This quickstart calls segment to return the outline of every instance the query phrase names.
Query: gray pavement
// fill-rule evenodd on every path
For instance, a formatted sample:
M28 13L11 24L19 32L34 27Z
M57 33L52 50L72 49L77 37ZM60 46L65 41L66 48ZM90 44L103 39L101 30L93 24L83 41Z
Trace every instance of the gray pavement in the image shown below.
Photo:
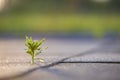
M119 74L120 74L120 49L119 45L120 45L119 41L114 42L105 42L105 44L102 40L98 41L94 40L94 41L72 40L67 40L51 39L47 39L46 44L45 42L44 46L48 46L48 50L38 57L41 57L45 59L45 63L41 63L37 60L36 59L36 64L32 65L31 63L30 65L30 59L29 55L26 54L24 50L25 48L24 44L24 40L17 39L13 39L7 40L1 39L0 42L0 80L49 80L96 80L120 80Z

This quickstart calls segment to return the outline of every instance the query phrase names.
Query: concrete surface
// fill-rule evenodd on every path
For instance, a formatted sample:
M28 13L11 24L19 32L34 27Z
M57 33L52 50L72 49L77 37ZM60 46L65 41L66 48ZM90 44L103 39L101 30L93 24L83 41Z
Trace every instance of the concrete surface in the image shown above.
M47 40L44 46L48 46L49 47L47 51L45 52L40 56L37 57L41 57L45 59L45 63L41 63L37 60L36 59L36 64L32 65L31 63L30 65L30 57L25 52L24 40L16 39L11 39L7 40L5 39L1 39L0 42L0 80L120 80L120 75L119 77L120 71L120 49L119 45L120 45L119 41L117 42L106 42L93 40L93 41L72 40L67 40L51 39L47 39Z

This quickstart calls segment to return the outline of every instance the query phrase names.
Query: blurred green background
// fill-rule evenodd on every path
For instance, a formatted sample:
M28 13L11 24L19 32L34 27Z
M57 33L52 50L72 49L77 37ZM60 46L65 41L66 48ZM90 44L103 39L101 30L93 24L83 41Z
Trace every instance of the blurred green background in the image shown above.
M97 37L106 35L108 33L117 34L115 35L119 36L120 26L120 0L0 0L0 34L7 34L11 33L19 35L25 35L30 33L34 33L57 34L90 34Z

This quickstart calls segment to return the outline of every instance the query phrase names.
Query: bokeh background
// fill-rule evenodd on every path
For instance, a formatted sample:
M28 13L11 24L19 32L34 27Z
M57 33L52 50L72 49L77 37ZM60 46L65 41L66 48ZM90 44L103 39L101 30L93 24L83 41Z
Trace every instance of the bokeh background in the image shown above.
M0 0L0 36L24 36L30 34L40 35L55 36L75 36L80 37L99 38L110 37L114 38L119 37L120 25L120 0Z
M86 80L120 80L120 41L120 0L0 0L0 80L40 80L40 79L47 80ZM30 65L31 58L29 54L26 54L25 35L32 36L34 40L39 40L44 37L46 40L42 47L43 47L43 53L38 56L36 56L36 61L38 64L35 64L36 68L34 68L34 65ZM42 58L46 61L40 64L37 58ZM48 49L44 52L44 47L48 47ZM68 63L63 62L65 59L68 60ZM45 65L46 67L41 66ZM22 74L18 74L22 72ZM46 64L51 64L49 65ZM10 75L10 79L9 78Z

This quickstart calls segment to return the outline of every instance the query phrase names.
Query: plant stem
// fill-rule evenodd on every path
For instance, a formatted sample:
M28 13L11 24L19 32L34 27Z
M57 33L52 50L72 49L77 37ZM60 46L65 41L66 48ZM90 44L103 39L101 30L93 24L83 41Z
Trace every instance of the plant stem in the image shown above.
M34 54L32 57L32 64L34 64Z

